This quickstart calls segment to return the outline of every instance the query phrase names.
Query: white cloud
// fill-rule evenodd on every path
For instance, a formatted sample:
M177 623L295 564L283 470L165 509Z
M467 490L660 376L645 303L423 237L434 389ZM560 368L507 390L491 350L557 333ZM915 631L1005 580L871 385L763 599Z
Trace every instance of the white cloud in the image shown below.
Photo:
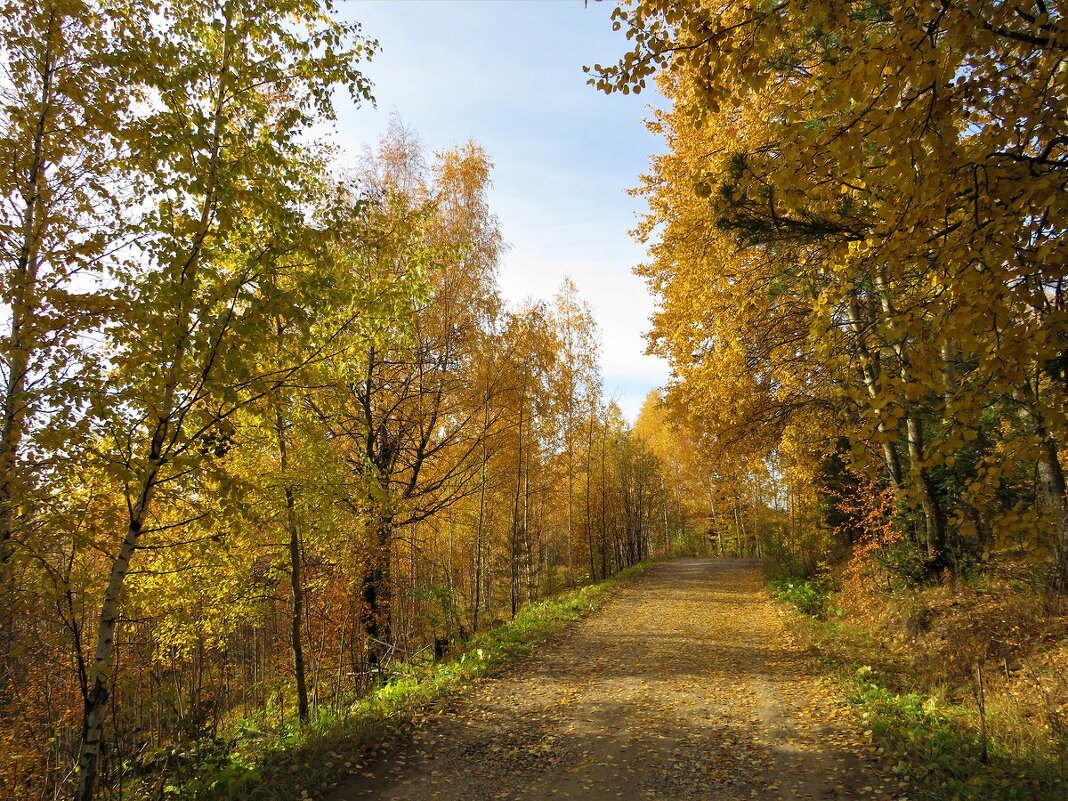
M512 304L528 298L551 300L566 275L572 278L583 298L591 305L600 330L606 396L617 400L627 417L633 422L646 394L667 381L669 369L662 359L645 354L646 342L643 335L649 327L649 319L654 307L642 280L629 271L630 264L595 260L585 261L541 257L535 252L514 252L505 257L500 274L501 295Z

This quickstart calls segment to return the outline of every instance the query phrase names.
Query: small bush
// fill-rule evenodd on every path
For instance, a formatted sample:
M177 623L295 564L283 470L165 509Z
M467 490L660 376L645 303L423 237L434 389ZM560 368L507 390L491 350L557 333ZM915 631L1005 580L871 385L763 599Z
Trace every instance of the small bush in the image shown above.
M808 579L786 579L770 582L773 595L779 600L794 606L804 614L823 619L829 617L834 611L834 606L830 594L825 586L819 582Z
M902 538L884 546L875 553L875 562L892 576L897 578L907 586L920 584L931 577L931 566L926 553L919 545L907 538Z

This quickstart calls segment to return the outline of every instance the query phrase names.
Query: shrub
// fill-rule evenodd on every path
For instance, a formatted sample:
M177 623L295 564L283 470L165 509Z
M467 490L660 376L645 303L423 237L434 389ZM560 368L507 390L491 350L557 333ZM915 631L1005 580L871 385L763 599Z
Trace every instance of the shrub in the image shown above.
M773 594L778 600L791 604L804 614L823 619L831 615L834 611L834 605L829 592L825 586L819 582L809 579L784 579L770 582Z

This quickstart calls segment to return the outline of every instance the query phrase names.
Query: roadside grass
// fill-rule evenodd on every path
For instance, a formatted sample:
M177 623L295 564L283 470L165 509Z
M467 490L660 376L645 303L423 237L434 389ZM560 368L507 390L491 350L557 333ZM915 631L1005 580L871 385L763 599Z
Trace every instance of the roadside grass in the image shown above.
M811 581L769 583L773 595L802 614L794 616L794 626L816 655L841 680L846 698L854 705L862 723L885 752L895 774L908 779L910 801L1064 801L1068 796L1068 731L1062 730L1056 709L1038 707L1013 693L1011 684L995 678L978 679L971 685L938 681L917 671L912 655L903 652L905 644L891 642L850 619L835 606L834 595Z
M217 739L175 748L165 771L141 780L134 797L176 801L287 801L320 796L351 774L361 770L372 756L406 734L423 715L483 678L496 675L571 624L599 608L620 584L641 575L653 564L652 560L628 568L611 578L526 606L514 619L496 628L478 633L451 654L449 659L440 663L396 665L385 684L358 700L342 715L320 714L316 720L302 727L289 720L281 735L267 739L253 725L239 726L230 740Z

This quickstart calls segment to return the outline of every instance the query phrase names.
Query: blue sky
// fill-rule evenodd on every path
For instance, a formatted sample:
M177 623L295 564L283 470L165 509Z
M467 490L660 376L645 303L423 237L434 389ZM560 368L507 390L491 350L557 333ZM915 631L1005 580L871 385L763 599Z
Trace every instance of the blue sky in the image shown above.
M643 354L652 302L642 281L630 272L645 254L629 235L643 202L626 194L646 168L649 154L662 150L662 143L645 129L646 106L663 100L650 94L605 96L586 85L582 65L610 61L626 50L626 39L610 27L611 3L592 3L585 9L582 0L348 0L339 4L342 16L362 22L365 34L379 40L382 50L365 69L374 86L377 108L344 106L339 111L337 139L345 152L356 156L386 130L390 115L396 112L432 152L472 139L484 146L495 165L490 202L510 246L499 273L502 295L513 304L526 298L551 299L565 275L570 275L594 310L600 327L606 394L616 399L632 422L647 392L667 381L667 367L662 361Z

